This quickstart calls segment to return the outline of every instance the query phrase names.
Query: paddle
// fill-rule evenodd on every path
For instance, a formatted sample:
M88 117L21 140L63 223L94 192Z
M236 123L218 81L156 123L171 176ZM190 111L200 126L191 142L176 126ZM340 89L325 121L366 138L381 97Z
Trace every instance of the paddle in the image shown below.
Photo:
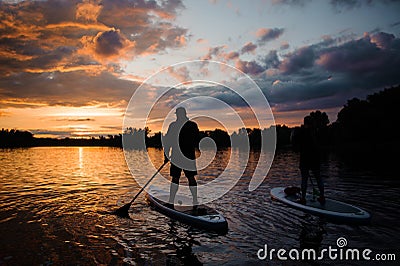
M128 218L129 216L128 212L132 204L140 194L154 178L168 162L169 161L164 161L164 162L159 168L156 173L153 174L153 175L147 182L134 197L131 201L113 212L112 214L119 216L119 217Z

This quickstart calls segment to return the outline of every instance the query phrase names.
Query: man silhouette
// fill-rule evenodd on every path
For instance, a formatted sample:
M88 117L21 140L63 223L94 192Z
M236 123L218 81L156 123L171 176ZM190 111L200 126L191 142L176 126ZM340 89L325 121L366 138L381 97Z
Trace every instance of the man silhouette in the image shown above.
M315 124L311 116L306 116L304 119L304 124L301 129L297 137L297 141L299 146L300 154L300 163L299 167L301 172L302 179L301 184L301 196L300 203L305 204L306 202L306 195L308 179L310 178L310 170L316 179L319 190L319 196L318 200L321 204L325 204L324 189L324 182L321 176L320 171L320 155L318 139Z
M195 177L197 173L195 158L195 150L198 145L199 131L197 124L189 119L186 114L186 110L182 107L178 107L176 110L176 120L170 124L167 132L164 138L163 145L164 143L164 155L165 161L171 160L170 173L172 180L170 187L170 194L169 201L167 205L168 207L173 208L175 197L179 187L179 181L182 169L189 182L189 186L193 199L193 205L195 209L198 205L197 192L197 183Z
M310 171L313 172L314 176L317 181L319 191L319 195L318 200L321 204L325 204L324 187L324 181L321 175L320 168L320 154L318 137L317 130L314 119L309 115L304 118L304 123L301 128L293 132L293 135L291 136L292 144L296 151L300 151L300 164L299 166L301 174L301 197L298 203L306 204L307 182L310 177Z

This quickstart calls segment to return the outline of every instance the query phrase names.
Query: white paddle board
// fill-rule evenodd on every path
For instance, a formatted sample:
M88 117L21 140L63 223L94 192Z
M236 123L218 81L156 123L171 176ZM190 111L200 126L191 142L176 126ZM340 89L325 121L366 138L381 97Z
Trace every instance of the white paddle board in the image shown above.
M207 230L225 233L228 229L228 224L224 216L220 213L214 209L205 205L199 205L197 209L193 209L193 206L183 206L179 205L180 199L181 196L177 196L175 204L173 209L167 206L166 203L168 202L169 194L164 194L153 196L147 193L146 198L149 204L157 211L167 216L172 219L179 221L192 226Z
M305 204L299 203L300 195L298 194L287 195L284 191L286 189L283 187L279 187L271 189L270 193L272 198L285 204L293 208L315 215L325 217L329 220L334 222L343 223L348 223L365 224L369 223L371 217L368 212L358 207L342 202L330 199L326 199L324 204L321 204L318 200L314 199L313 194L307 194Z

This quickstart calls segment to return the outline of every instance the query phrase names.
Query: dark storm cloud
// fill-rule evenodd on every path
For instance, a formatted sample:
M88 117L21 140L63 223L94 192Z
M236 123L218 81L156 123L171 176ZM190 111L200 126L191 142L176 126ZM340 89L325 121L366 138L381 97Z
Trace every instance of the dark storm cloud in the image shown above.
M363 98L367 95L388 87L400 84L400 76L397 71L400 67L400 39L394 35L382 32L377 32L372 34L365 34L362 38L352 39L347 36L334 38L330 36L323 36L320 42L307 46L302 47L290 53L280 54L275 50L271 50L267 54L258 56L256 60L249 61L243 60L239 57L234 59L235 67L254 78L275 112L284 112L304 110L327 109L333 110L341 107L350 99L354 97ZM222 91L217 87L209 87L206 95L222 100L230 105L240 107L244 106L244 102L230 91ZM209 54L221 58L225 56L225 45L210 49ZM185 91L184 95L189 98L195 91Z
M175 106L176 103L183 102L188 99L192 99L195 97L203 96L212 97L220 100L224 102L228 105L232 107L243 107L248 105L244 99L243 100L243 95L239 95L236 91L227 87L220 85L216 85L214 86L200 86L190 87L183 89L178 90L176 89L170 90L167 94L163 95L163 99L161 101L171 107ZM206 101L202 101L208 105L201 104L196 107L200 110L212 109L219 108L224 108L224 105L219 106L215 106L215 102L209 103ZM194 110L193 105L190 109ZM213 104L211 106L207 104Z
M380 32L372 34L367 34L363 37L358 39L352 39L344 37L333 38L329 36L323 36L321 41L315 44L305 46L284 55L278 55L277 50L271 50L265 56L260 55L256 60L248 61L237 58L235 62L235 67L254 78L271 104L275 111L292 111L341 107L351 98L356 97L360 98L389 86L400 84L400 77L397 72L400 67L400 39L391 34ZM227 92L217 94L219 99L239 105L234 96ZM223 47L213 50L217 54L224 54Z
M400 81L400 77L397 70L400 69L400 40L393 35L381 32L373 35L368 35L361 39L348 42L340 46L331 48L321 51L319 58L317 62L319 66L333 73L344 73L353 78L360 81L360 85L368 87L375 86L387 86L393 84L398 84Z
M264 62L265 66L265 68L278 68L280 64L280 59L279 61L278 55L276 50L272 50L261 60Z
M400 39L391 34L380 32L372 34L367 34L363 37L358 39L350 39L349 35L335 38L328 36L323 36L321 41L315 44L302 47L290 53L279 55L276 50L271 50L265 56L260 55L256 60L246 61L238 57L234 59L235 67L256 79L268 99L274 104L285 105L285 110L289 110L291 105L294 110L305 107L301 102L307 102L307 105L312 105L313 100L319 106L326 102L326 107L338 107L344 104L352 94L362 97L389 86L400 84L400 77L397 72L400 67ZM225 45L210 49L209 53L227 59L224 51ZM223 99L229 98L229 95L223 94Z
M305 69L313 66L316 56L314 50L312 46L309 46L298 49L295 52L290 54L281 62L280 67L281 71L286 74L290 74L295 73L303 69Z
M328 80L328 76L324 72L314 68L314 71L306 74L293 75L289 76L285 75L281 75L273 78L276 80L271 79L267 79L259 83L266 97L273 103L278 104L294 102L300 102L333 96L341 90L347 90L346 83L346 78L339 76L332 80ZM293 108L297 108L294 105Z
M117 54L120 49L123 48L124 44L124 39L120 34L119 32L114 30L109 30L111 31L102 32L96 39L96 47L95 49L96 53L102 55L107 56Z
M286 54L281 61L275 51L271 51L265 57L261 57L258 65L266 69L276 69L272 74L266 75L259 69L257 81L271 105L276 106L275 110L286 111L300 110L304 108L322 108L339 107L346 103L348 99L355 97L362 97L387 87L400 84L400 76L397 71L400 67L400 39L391 34L379 32L371 35L367 34L359 39L342 42L342 40L330 39L328 43L326 38L320 43L300 48L291 53Z

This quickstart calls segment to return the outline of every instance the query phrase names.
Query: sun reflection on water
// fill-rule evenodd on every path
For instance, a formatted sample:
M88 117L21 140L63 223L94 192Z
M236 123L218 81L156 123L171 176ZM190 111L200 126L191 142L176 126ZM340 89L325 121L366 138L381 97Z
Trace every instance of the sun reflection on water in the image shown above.
M82 171L83 167L83 147L79 147L79 169L81 169Z

